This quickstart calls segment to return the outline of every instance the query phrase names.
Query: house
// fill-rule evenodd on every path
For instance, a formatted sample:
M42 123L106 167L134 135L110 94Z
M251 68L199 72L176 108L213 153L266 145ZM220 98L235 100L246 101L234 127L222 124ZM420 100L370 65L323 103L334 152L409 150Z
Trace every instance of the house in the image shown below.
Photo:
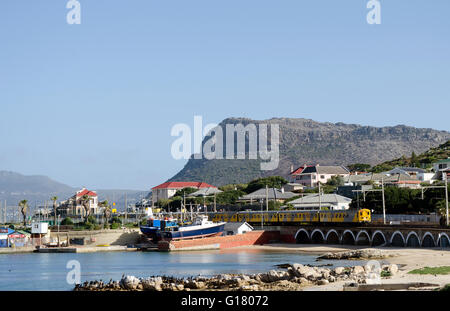
M253 231L254 228L251 226L246 222L229 222L225 224L224 230L224 234L227 235L234 235L243 234L247 232Z
M293 182L298 183L306 187L317 187L319 182L323 184L327 183L332 177L339 176L344 178L350 175L349 170L343 166L320 166L319 164L315 165L306 165L306 164L293 171L290 175Z
M391 173L387 172L382 173L371 173L359 175L351 175L344 178L344 186L359 186L371 184L379 186L383 183L387 186L393 186L405 188L411 188L415 189L420 188L421 181L417 178L415 176L411 176L402 172L398 172L394 174L390 174Z
M435 172L437 172L450 168L450 158L446 158L448 159L444 159L437 162L433 163L433 168Z
M413 167L396 167L390 171L386 172L386 174L392 175L396 174L407 175L407 176L415 178L421 182L427 182L431 184L435 181L435 173L431 172L427 172L425 169Z
M189 194L190 197L204 197L213 196L217 194L222 193L222 191L214 187L206 187L208 188L203 188L193 193Z
M83 197L87 196L89 200L88 205L91 215L94 215L100 213L100 210L98 204L98 196L96 191L92 191L84 188L75 193L72 197L65 201L62 201L58 208L58 213L63 217L70 215L83 215L84 211L83 201Z
M321 209L334 210L346 210L350 208L350 204L353 199L336 194L321 194L319 198L319 194L311 194L295 200L291 201L290 204L292 204L295 209L302 210L317 210Z
M284 188L279 189L273 188L268 188L268 190L266 193L266 188L261 188L249 194L243 196L239 198L239 201L250 201L251 204L254 201L262 200L266 200L266 198L270 201L275 201L282 202L295 196L297 196L297 194L290 192L284 191Z
M155 203L162 199L168 199L174 196L177 191L186 188L194 188L198 189L209 188L218 188L203 182L166 182L153 188L152 189L152 199L153 203Z
M291 192L294 191L300 191L304 189L304 186L302 184L296 183L288 183L283 186L286 192L287 191Z
M450 177L450 158L449 158L433 163L433 167L434 171L436 174L435 178L437 179L435 180L444 180L446 174L447 178L448 181Z
M9 247L9 243L8 238L9 234L13 233L15 231L9 228L2 227L1 229L0 227L0 248L2 248Z

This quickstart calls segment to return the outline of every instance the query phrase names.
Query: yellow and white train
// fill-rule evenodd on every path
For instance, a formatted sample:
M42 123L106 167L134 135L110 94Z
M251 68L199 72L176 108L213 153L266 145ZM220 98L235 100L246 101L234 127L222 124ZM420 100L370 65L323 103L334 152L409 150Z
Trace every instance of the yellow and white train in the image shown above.
M285 211L251 211L229 212L224 212L208 213L211 219L216 222L244 222L259 224L262 222L266 224L284 224L295 223L299 224L318 223L353 223L358 224L371 222L371 212L367 209L361 209L357 210L321 211L303 211L299 210Z

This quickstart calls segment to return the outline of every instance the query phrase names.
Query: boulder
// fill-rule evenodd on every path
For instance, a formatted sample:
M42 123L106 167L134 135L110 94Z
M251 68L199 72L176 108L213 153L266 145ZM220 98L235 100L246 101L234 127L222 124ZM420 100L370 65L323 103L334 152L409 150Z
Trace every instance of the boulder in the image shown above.
M361 266L354 266L352 269L352 273L355 274L361 274L365 273L365 269Z
M322 279L318 281L317 284L320 285L325 285L329 284L329 281L325 279Z
M334 270L334 272L336 275L340 275L345 273L345 268L343 267L336 267Z
M133 276L125 276L125 277L121 279L120 283L123 288L125 289L132 290L136 290L139 284L140 284L140 280L137 278Z

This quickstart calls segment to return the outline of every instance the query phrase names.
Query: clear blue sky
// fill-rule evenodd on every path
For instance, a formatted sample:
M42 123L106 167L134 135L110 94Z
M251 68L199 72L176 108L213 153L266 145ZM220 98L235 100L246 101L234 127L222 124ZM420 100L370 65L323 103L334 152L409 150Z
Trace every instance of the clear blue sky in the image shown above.
M66 0L1 0L0 7L0 170L11 170L26 174L43 174L72 186L86 186L94 189L109 188L148 189L170 178L183 167L186 160L172 160L170 128L177 123L193 124L193 115L202 115L206 123L219 122L226 117L239 116L260 119L275 117L302 117L321 121L354 123L377 126L404 125L449 130L450 82L450 0L382 0L382 25L366 24L366 0L187 0L79 0L82 6L82 25L67 25L66 20Z

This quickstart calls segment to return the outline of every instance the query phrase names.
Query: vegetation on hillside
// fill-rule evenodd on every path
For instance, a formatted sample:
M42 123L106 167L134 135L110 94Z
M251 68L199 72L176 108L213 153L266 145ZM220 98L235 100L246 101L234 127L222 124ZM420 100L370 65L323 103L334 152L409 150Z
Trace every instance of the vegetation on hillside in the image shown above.
M375 166L370 169L371 172L377 173L390 170L396 167L418 167L426 169L432 167L432 164L440 160L450 158L450 140L445 143L435 148L431 148L425 152L417 156L413 151L409 159L405 156L389 161L384 162Z

